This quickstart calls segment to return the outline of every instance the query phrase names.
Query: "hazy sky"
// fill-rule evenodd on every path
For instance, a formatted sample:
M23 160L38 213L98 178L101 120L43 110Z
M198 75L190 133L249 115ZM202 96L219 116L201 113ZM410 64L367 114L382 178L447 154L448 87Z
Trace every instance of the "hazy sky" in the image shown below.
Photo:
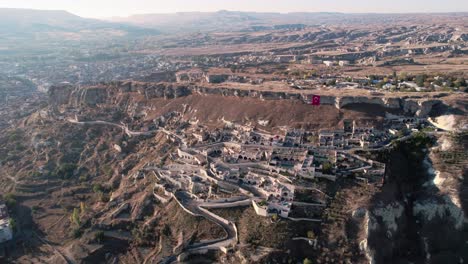
M244 11L275 12L294 12L301 11L305 12L328 11L353 13L360 12L377 12L381 13L398 12L439 12L468 11L468 0L0 0L0 7L6 7L61 10L66 10L75 14L86 17L98 17L127 16L132 14L149 13L167 13L187 11L216 11L221 10Z

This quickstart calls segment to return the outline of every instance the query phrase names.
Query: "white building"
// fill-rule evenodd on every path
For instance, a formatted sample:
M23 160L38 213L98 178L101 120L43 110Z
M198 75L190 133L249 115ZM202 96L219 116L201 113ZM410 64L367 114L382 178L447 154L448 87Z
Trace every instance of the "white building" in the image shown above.
M366 134L373 133L374 131L374 126L369 122L364 121L356 122L356 120L354 120L353 123L353 134L360 134L364 133Z
M275 58L275 62L284 63L295 62L297 59L295 55L279 55Z
M345 60L342 60L338 62L339 66L344 67L342 66L346 66L350 64L350 62Z
M180 149L178 149L177 152L179 158L183 161L189 164L196 165L202 165L206 160L206 159L203 155L196 153L189 153L189 151L183 151Z

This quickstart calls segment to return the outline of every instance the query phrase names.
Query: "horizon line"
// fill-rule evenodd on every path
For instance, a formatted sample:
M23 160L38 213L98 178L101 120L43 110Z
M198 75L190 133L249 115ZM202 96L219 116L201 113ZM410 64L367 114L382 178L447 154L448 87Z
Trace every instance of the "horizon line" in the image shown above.
M32 8L10 7L1 7L0 5L0 9L20 10L41 11L57 11L70 13L70 14L84 18L100 19L119 18L128 18L133 16L146 15L169 15L173 14L196 13L208 13L231 12L243 13L276 14L286 15L289 14L316 14L320 13L329 14L359 15L373 15L371 14L380 15L417 14L459 14L468 13L468 11L441 11L419 12L353 12L331 11L291 11L287 12L269 11L246 11L230 10L222 9L215 11L187 11L165 12L134 13L127 15L118 15L97 17L89 16L84 16L80 15L68 10L64 9L40 9Z

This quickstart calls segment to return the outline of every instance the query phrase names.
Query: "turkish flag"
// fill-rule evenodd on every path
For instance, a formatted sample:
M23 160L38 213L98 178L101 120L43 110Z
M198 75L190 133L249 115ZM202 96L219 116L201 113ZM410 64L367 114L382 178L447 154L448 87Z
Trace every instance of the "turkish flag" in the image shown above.
M312 97L311 104L314 105L320 105L320 96L316 95L313 95Z

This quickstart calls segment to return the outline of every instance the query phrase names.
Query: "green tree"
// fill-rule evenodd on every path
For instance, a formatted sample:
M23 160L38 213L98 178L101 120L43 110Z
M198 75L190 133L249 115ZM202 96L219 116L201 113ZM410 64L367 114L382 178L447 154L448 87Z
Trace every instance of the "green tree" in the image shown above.
M402 72L401 74L400 72L399 79L399 80L403 81L407 81L408 79L408 74L404 72Z
M73 228L70 233L71 233L71 236L76 239L81 237L82 233L83 232L79 229L81 228Z
M336 85L336 81L337 83L336 79L332 79L328 81L327 81L326 85L328 86L332 86Z
M73 175L74 172L77 168L76 164L66 163L59 166L59 167L54 170L54 174L62 179L70 179Z
M13 193L9 193L4 196L4 198L5 202L8 208L12 209L12 208L16 206L17 203L15 195Z
M95 193L99 193L103 191L102 185L100 184L94 184L93 187L93 192Z
M280 219L279 218L277 214L273 214L271 217L272 221L276 222Z
M99 200L102 202L106 203L110 201L110 199L109 195L103 192L100 192L99 195Z
M307 237L310 239L315 239L316 237L316 236L314 232L314 231L311 230L307 232Z
M101 243L103 242L105 235L103 231L97 231L94 236L95 241L100 244Z
M9 225L11 229L15 232L17 231L17 223L15 219L14 218L10 218L9 221Z
M465 87L467 86L466 80L463 78L458 78L454 83L454 85L456 88Z
M70 221L75 224L79 226L80 224L80 210L78 208L74 208L74 209L71 216L70 217Z
M329 162L325 162L324 164L323 162L322 171L324 174L328 174L332 172L332 168L333 168L332 164Z
M383 88L383 86L387 83L383 81L381 81L375 85L377 86L375 87L379 88Z
M423 74L422 75L418 75L415 77L415 81L418 86L420 87L424 87L424 84L427 78L427 75Z

